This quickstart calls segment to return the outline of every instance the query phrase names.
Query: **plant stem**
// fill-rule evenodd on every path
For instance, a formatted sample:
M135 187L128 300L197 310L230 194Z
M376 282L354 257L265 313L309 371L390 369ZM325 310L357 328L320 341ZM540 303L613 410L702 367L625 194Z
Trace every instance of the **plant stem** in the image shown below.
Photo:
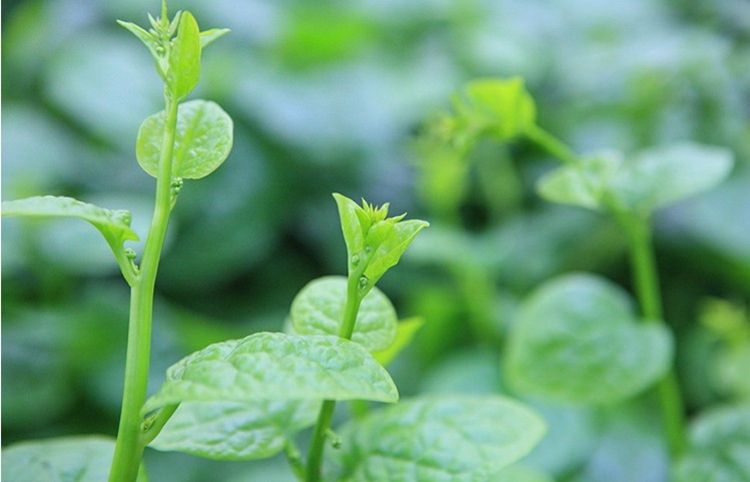
M526 131L526 136L531 140L550 154L567 164L576 164L578 161L578 156L564 143L540 127L535 126Z
M116 446L109 477L109 482L131 482L136 480L142 456L141 431L142 414L141 409L145 401L147 389L150 353L153 299L156 276L171 209L171 166L176 127L178 102L166 94L166 109L167 115L161 149L155 199L155 206L149 233L146 240L139 276L131 289L130 313L123 398Z
M630 239L630 252L634 281L643 316L651 323L663 323L662 302L652 244L650 227L647 220L633 216L625 225ZM670 370L658 384L657 391L660 401L664 426L667 438L669 453L674 458L678 457L684 450L686 441L685 432L684 409L678 383L673 370Z
M319 482L321 478L321 467L327 432L330 428L336 404L336 400L325 400L322 405L313 434L307 464L307 482ZM359 292L359 271L349 275L347 287L347 296L342 323L339 334L340 338L351 339L354 329L357 315L362 298Z

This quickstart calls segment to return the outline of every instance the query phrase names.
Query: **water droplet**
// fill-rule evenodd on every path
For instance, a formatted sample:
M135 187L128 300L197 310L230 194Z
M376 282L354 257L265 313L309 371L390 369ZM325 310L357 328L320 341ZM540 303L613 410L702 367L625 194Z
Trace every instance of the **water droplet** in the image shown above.
M368 277L364 275L359 278L359 287L363 289L368 286L369 281Z
M124 253L127 259L132 260L136 258L136 253L134 249L132 248L125 248Z
M372 247L370 246L366 246L365 248L365 252L368 254L370 254L372 251Z
M359 255L356 254L351 257L351 264L356 267L359 263L360 259Z

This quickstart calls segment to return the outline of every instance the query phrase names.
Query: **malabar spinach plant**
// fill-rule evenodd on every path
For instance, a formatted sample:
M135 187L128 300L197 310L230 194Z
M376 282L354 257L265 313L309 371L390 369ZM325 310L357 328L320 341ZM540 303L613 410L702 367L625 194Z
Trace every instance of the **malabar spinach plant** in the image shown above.
M394 403L400 396L385 367L416 334L422 323L415 319L398 322L392 303L374 285L394 266L427 222L388 216L388 205L358 204L335 193L347 254L347 277L323 277L306 285L292 302L286 333L263 332L211 345L172 365L161 388L147 400L146 396L155 276L170 215L185 179L199 179L214 171L227 157L232 143L232 120L214 103L203 101L182 102L199 81L201 49L227 31L218 29L202 32L189 12L178 13L169 21L164 2L160 18L150 18L152 28L148 31L130 23L121 22L149 48L164 83L165 110L143 121L136 145L138 163L157 180L154 214L142 257L124 244L136 239L127 211L111 211L65 197L38 197L3 203L4 216L69 217L87 220L104 235L132 292L125 379L120 425L116 442L106 437L70 437L18 444L3 451L3 467L9 480L38 481L66 479L72 473L80 482L146 480L140 457L146 446L220 460L254 460L284 452L297 479L307 481L477 481L531 477L528 469L510 465L530 451L542 437L546 428L538 416L522 404L500 396L458 396L418 398L372 412L366 401ZM332 426L336 404L348 400L356 417L335 433ZM306 427L314 427L305 459L295 439Z
M80 437L21 444L3 452L3 467L9 480L57 480L71 473L85 474L75 480L133 481L137 477L144 447L171 414L165 409L144 418L150 352L154 289L160 257L170 217L185 179L201 179L217 169L229 155L233 140L232 119L215 103L202 100L184 101L198 83L201 71L201 56L203 48L226 33L227 29L212 29L201 32L191 12L177 12L170 21L165 0L158 19L149 15L151 28L147 30L128 22L118 22L142 41L153 57L156 69L164 84L164 110L147 118L139 129L136 145L137 163L157 180L153 216L141 257L125 243L139 239L130 226L131 216L128 211L105 209L67 197L42 196L7 202L2 205L2 216L78 218L89 222L101 232L109 246L131 291L129 328L121 414L116 444L103 437Z
M630 399L653 386L661 407L663 430L673 462L673 476L676 481L748 480L750 472L742 460L749 455L743 447L749 436L746 406L728 407L700 417L688 436L685 424L686 412L672 367L673 349L672 334L664 320L657 268L652 243L652 218L658 209L714 187L727 177L733 165L732 154L726 149L685 142L656 147L629 156L614 150L582 156L537 124L535 103L520 78L476 80L454 98L454 109L433 124L431 132L441 150L452 153L456 163L466 163L466 153L485 137L503 143L527 139L561 161L562 165L542 177L537 184L540 195L550 201L599 211L614 220L626 236L639 312L635 314L629 295L607 280L588 274L569 274L547 282L526 298L509 332L503 360L505 374L512 388L547 400L596 406L608 405Z

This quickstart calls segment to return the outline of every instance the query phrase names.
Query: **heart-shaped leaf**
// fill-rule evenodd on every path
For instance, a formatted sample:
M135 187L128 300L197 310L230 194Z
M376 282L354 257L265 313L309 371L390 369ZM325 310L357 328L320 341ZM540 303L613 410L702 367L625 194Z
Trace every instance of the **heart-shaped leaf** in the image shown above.
M295 333L304 335L309 334L318 334L339 335L347 294L347 279L339 276L330 276L314 280L306 285L296 296L291 307L291 318ZM357 316L352 341L360 344L370 351L382 350L390 346L393 342L396 335L397 317L394 307L385 295L374 287L362 300Z
M164 451L178 451L201 457L217 460L251 460L271 457L283 450L287 440L296 432L314 424L321 402L311 400L291 401L263 400L245 403L231 402L185 402L181 404L155 439L149 444L153 448Z
M387 402L395 402L398 398L396 387L388 374L368 352L358 344L337 337L314 335L304 336L264 332L251 335L243 339L216 343L190 355L168 369L167 380L155 395L146 402L143 412L148 412L167 405L183 402L244 402L262 400L350 400L357 399Z
M672 341L669 333L663 326L638 320L633 313L627 295L618 287L603 279L591 275L573 274L550 281L537 290L524 304L510 332L505 362L506 373L510 382L522 391L562 401L596 404L617 402L634 396L661 378L669 369L672 353Z
M540 441L545 431L544 422L530 409L518 402L499 396L457 396L453 397L432 397L409 400L373 413L363 420L350 422L342 431L342 450L327 452L334 473L326 479L350 482L380 482L386 480L397 480L403 482L442 481L486 481L504 467L523 457Z
M201 100L195 100L179 104L172 169L172 176L190 179L198 179L207 176L219 167L229 155L233 142L233 123L229 115L213 102ZM136 146L136 153L139 164L149 174L154 177L158 175L160 155L164 132L165 113L162 111L147 118L139 129Z
M715 409L708 413L700 416L693 424L690 431L690 447L687 454L677 463L673 476L674 482L744 482L750 480L750 404Z
M107 481L116 441L108 437L100 436L73 436L17 443L2 449L2 472L3 480L18 482L64 481L69 482L100 482ZM142 466L138 478L139 482L147 481Z

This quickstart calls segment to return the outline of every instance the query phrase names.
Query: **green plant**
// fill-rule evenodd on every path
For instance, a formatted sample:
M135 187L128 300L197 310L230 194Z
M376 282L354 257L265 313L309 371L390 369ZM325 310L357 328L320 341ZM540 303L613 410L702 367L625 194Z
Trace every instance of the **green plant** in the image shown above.
M400 396L385 366L408 344L422 324L417 318L398 323L392 303L374 285L395 265L427 222L388 216L388 204L379 207L363 202L361 206L341 195L334 193L347 252L347 277L323 277L305 286L292 302L286 333L257 332L241 339L219 342L193 353L170 367L160 390L146 399L155 279L169 218L185 179L200 179L221 166L232 145L232 120L214 103L198 100L182 102L199 81L201 49L227 30L201 31L190 12L178 12L170 22L164 1L160 18L150 18L152 29L147 31L131 23L120 22L149 48L164 84L165 110L146 119L139 130L136 151L139 164L157 183L153 219L139 264L135 251L124 244L137 239L128 211L112 211L65 197L42 196L3 203L3 216L79 218L89 222L103 234L132 292L121 418L116 441L101 436L73 437L21 443L3 450L3 466L11 480L40 482L74 477L81 482L146 480L141 458L146 446L220 460L249 460L266 458L284 452L299 480L380 481L393 478L406 481L441 480L535 479L534 471L512 464L531 450L544 435L544 423L525 405L500 396L458 396L418 398L370 413L368 402L395 403ZM334 412L338 401L349 401L356 416L336 434L332 430ZM301 430L313 426L306 462L294 439ZM329 442L336 450L324 450Z
M750 474L741 460L748 452L740 447L750 434L743 422L747 408L743 405L729 407L699 419L688 437L680 387L672 370L674 346L672 334L664 320L658 273L652 245L652 219L656 210L716 186L729 175L733 165L732 154L726 149L685 142L657 147L628 156L614 150L582 156L537 124L533 99L519 79L485 79L472 82L454 100L454 111L441 116L425 133L424 142L433 151L451 152L456 163L467 165L469 152L484 138L503 144L527 139L563 163L537 181L538 192L548 201L591 209L607 215L619 226L627 241L635 293L640 307L640 316L634 315L628 295L615 285L597 276L581 274L566 275L546 282L523 302L509 331L502 362L507 380L514 390L550 401L599 407L632 399L652 386L659 401L664 439L671 455L675 481L709 480L746 480ZM744 355L743 322L723 323L722 338L733 340L732 361L721 360L732 390L742 393L743 383L733 379Z

